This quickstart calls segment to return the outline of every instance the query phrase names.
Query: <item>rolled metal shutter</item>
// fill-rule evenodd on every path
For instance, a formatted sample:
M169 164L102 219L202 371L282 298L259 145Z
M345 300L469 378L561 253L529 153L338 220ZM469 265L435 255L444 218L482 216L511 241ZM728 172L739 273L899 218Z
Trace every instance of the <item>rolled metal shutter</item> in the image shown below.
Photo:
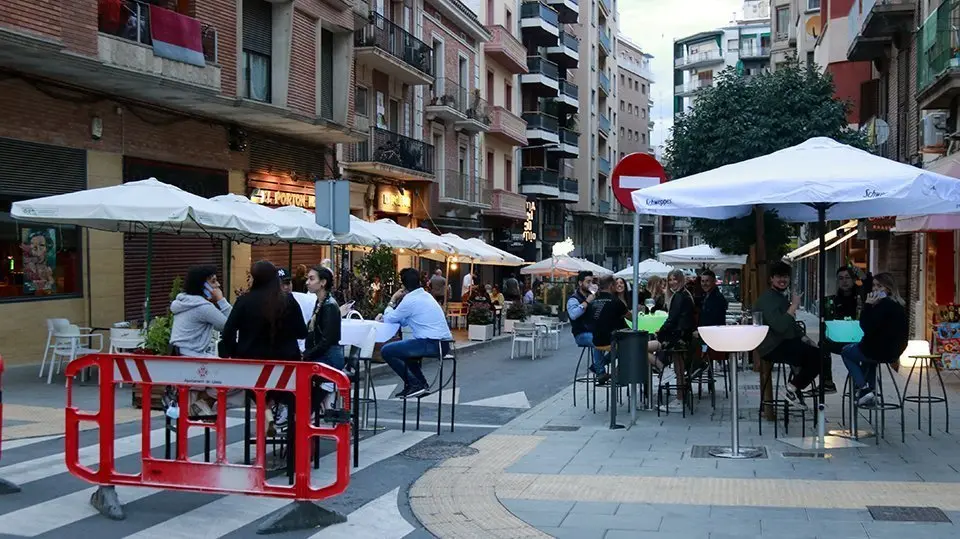
M321 107L320 114L323 119L333 120L333 48L334 44L333 33L326 29L321 29L321 51L320 58L321 80Z
M278 244L274 245L254 245L251 249L251 263L261 260L268 260L278 267L283 268L295 269L299 265L305 265L308 269L321 263L324 258L329 256L326 249L319 245L313 245L295 244L293 250L293 263L290 267L290 254L288 244Z
M12 139L0 138L0 194L13 197L34 198L84 190L87 186L87 163L85 150L29 142Z
M243 49L251 51L268 56L272 55L272 4L262 0L242 0L243 6L242 17Z
M150 292L151 302L151 317L165 315L170 304L169 294L175 277L184 277L188 268L194 265L207 264L216 266L220 277L224 280L223 241L209 238L180 236L171 234L154 234L153 249L152 279ZM228 193L228 176L225 170L203 169L128 157L124 157L124 182L153 177L197 195L207 198ZM126 320L139 320L143 318L145 297L147 258L147 235L142 233L132 234L124 234L124 310ZM244 283L230 283L234 288Z
M318 177L323 178L333 178L333 162L334 156L332 146L318 145L309 147L273 138L251 136L249 140L249 151L250 171L264 172L269 171L282 171L288 173L296 173L298 180L312 182Z

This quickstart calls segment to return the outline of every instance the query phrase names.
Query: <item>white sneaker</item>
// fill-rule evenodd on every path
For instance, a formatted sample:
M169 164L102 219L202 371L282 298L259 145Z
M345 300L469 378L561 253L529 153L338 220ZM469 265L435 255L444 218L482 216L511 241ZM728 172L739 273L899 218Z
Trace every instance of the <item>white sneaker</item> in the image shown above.
M669 412L671 408L675 410L681 409L684 405L683 401L677 398L675 398L665 404L658 405L658 407L661 412Z
M197 399L191 406L190 410L192 415L197 416L212 416L217 414L206 401L202 399Z

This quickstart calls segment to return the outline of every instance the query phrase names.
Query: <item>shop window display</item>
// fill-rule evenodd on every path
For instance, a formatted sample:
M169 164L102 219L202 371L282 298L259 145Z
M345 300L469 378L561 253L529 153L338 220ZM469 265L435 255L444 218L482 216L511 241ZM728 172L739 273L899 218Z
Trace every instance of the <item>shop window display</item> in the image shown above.
M9 213L13 199L0 200L0 302L60 296L81 296L82 290L80 253L81 233L77 227L31 223L14 220Z

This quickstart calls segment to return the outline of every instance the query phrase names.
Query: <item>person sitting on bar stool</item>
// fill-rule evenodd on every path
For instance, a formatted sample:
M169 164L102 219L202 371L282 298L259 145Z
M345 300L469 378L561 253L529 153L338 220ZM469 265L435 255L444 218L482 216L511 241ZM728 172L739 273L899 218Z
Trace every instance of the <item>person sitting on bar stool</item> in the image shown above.
M443 308L421 285L418 271L413 268L406 268L399 273L403 288L392 296L384 313L378 316L378 320L411 328L412 338L385 344L381 350L382 359L400 376L404 383L404 388L396 397L403 398L415 398L428 392L429 387L419 362L409 360L433 357L447 353L452 336L447 323Z
M671 406L683 406L683 398L685 366L682 360L682 356L678 356L672 373L666 370L669 366L669 352L673 350L682 351L691 342L695 324L695 305L693 297L685 286L686 278L681 270L675 269L668 273L665 303L668 313L667 319L656 334L656 339L648 342L649 361L654 371L663 373L661 381L669 382L676 378L678 391L674 402L661 404L662 410L667 411Z
M610 350L613 331L628 328L627 321L630 316L630 308L613 294L615 279L610 275L603 275L599 281L599 291L589 306L586 316L593 329L593 345L600 358L599 369L605 369L605 365L611 363ZM597 385L606 384L610 379L610 373L603 372L596 381ZM597 368L595 360L595 369Z
M864 335L859 343L852 343L843 347L841 356L854 383L856 403L860 406L873 406L876 402L875 389L878 363L896 363L907 346L909 335L909 325L904 299L900 296L893 276L889 273L880 273L873 277L873 291L868 295L864 304L859 323Z
M577 289L567 301L567 313L571 322L571 330L574 336L576 344L581 347L593 347L593 320L588 316L584 316L596 298L596 287L593 283L594 277L592 271L580 271L577 276ZM606 373L603 354L594 348L592 363L587 368L597 376L596 383L600 386L609 379L609 375Z
M331 270L318 264L307 272L306 283L307 289L316 296L315 307L307 325L308 332L303 357L305 361L321 363L340 370L344 370L345 364L343 348L340 344L341 336L341 325L340 308L331 293L334 279ZM314 396L320 400L322 410L331 409L335 396L335 386L330 382L324 382L319 385L320 392Z

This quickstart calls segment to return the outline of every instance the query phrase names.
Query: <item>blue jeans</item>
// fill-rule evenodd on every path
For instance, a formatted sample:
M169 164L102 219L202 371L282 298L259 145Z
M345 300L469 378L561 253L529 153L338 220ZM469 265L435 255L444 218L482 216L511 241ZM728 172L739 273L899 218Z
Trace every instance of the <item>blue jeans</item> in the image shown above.
M599 375L605 373L605 366L609 361L609 357L601 351L594 349L591 367L589 367L592 372ZM592 332L586 332L575 335L575 341L578 346L593 347L593 337Z
M345 365L345 360L343 352L343 346L336 345L329 348L328 351L317 361L334 368L341 370L343 370Z
M871 388L875 388L876 377L878 362L872 360L864 355L858 343L853 343L845 345L841 352L842 359L848 371L852 378L856 388L861 388L869 384Z
M449 345L441 341L430 339L408 339L384 344L381 350L382 359L400 376L406 386L412 385L420 387L427 387L428 385L419 362L410 360L428 357L439 358L440 351L439 347L442 343L444 355L448 351Z

